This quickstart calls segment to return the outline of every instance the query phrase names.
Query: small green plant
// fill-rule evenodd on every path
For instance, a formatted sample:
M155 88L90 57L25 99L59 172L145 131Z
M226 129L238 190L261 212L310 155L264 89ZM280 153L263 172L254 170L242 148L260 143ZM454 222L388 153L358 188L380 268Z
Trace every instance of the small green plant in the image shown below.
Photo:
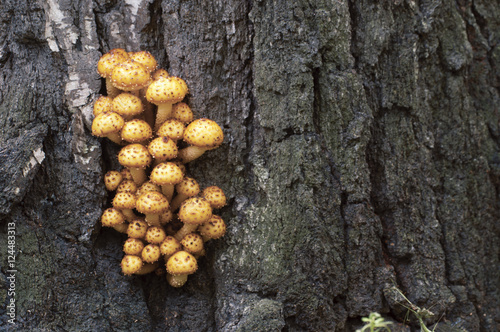
M388 325L392 324L392 323L385 320L379 313L373 312L367 317L365 317L361 318L362 321L366 323L361 329L356 330L356 332L360 332L369 331L371 332L382 331L386 330L390 332L391 331Z
M424 324L424 319L435 315L429 310L425 308L421 308L412 303L402 292L401 290L394 286L392 290L396 292L407 302L406 304L398 303L407 309L408 309L407 315L408 317L409 312L413 313L417 319L419 323L422 332L433 332L437 325L437 323L433 330L431 330Z

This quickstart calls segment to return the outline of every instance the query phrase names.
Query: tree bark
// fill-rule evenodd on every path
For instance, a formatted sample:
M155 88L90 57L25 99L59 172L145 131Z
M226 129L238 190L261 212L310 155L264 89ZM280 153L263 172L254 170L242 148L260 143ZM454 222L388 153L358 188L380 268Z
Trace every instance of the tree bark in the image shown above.
M418 327L414 314L406 321L409 305L395 289L400 290L414 306L434 313L425 323L450 331L494 331L500 327L500 124L500 4L486 0L372 1L296 0L256 1L68 0L0 1L0 170L0 230L1 298L9 306L0 308L2 325L11 330L90 331L351 331L361 326L360 318L376 311L395 323L392 330L405 331ZM163 275L125 276L120 271L124 235L100 227L99 216L110 203L101 178L106 171L119 168L116 158L117 145L90 135L93 101L106 90L95 68L99 57L110 49L149 50L169 73L185 79L191 92L186 99L197 117L208 117L220 124L226 137L222 146L188 165L188 172L204 186L217 185L224 189L230 203L220 211L229 228L225 237L210 243L197 271L181 289L169 287Z

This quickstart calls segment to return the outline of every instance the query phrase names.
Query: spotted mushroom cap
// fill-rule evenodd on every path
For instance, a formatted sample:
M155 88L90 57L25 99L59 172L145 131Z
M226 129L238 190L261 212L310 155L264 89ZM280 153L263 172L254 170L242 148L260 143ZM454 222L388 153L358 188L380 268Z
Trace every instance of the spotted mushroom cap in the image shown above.
M176 140L182 139L186 128L184 124L180 121L176 119L167 119L160 127L157 132L157 135L160 136L168 137L172 139L178 141Z
M196 254L201 252L203 250L204 246L203 244L204 242L202 238L199 234L194 233L190 233L185 236L184 237L181 241L184 250L192 254Z
M111 79L113 85L117 88L126 91L132 91L139 90L149 84L151 80L150 74L147 70L143 65L139 63L129 59L115 66L112 72Z
M120 193L116 193L115 197L113 199L112 204L114 208L119 209L133 209L135 208L136 200L136 196L133 194L129 192L118 192Z
M119 114L112 112L104 112L97 115L94 119L92 123L92 135L100 137L105 137L109 135L114 133L118 133L122 128L125 122L123 118Z
M174 163L170 162L163 162L154 167L150 175L150 179L152 183L159 185L176 184L182 181L184 177L182 170Z
M168 72L164 69L157 69L152 75L152 79L155 80L160 79L158 78L162 77L166 78L170 76Z
M125 222L125 218L121 212L118 209L114 208L107 208L103 213L101 217L101 222L103 226L107 227L111 227L119 225Z
M212 215L212 209L209 202L203 198L199 197L192 197L185 200L182 204L179 210L178 215L179 219L184 223L191 224L201 224L206 221L210 219Z
M135 116L140 114L144 111L144 107L140 98L130 93L124 92L116 96L112 101L112 110L116 113L127 119L129 119Z
M151 181L146 181L146 182L142 184L138 190L137 189L136 195L139 196L145 193L153 191L160 192L161 192L161 190L160 186L157 185L152 183Z
M150 52L146 51L139 51L137 52L133 52L130 56L131 59L142 64L149 72L154 72L156 69L158 64L156 60L152 54Z
M222 189L217 186L212 186L205 188L199 196L203 197L208 200L211 205L213 209L219 209L225 206L226 204L226 197Z
M161 256L159 245L155 244L147 244L142 251L141 256L143 261L148 263L152 263L158 261Z
M188 123L192 122L194 117L193 113L191 109L187 104L183 102L180 102L172 106L172 118L173 118L187 124Z
M129 58L127 54L114 49L107 53L102 56L99 60L97 66L97 70L100 76L104 78L112 77L111 76L114 68L119 64L125 61Z
M213 149L219 146L223 141L224 136L221 127L214 121L206 118L202 118L193 121L189 124L184 132L183 138L188 144L209 149Z
M123 177L121 173L117 171L108 171L104 176L104 180L105 186L108 191L112 191L116 190L123 179Z
M171 210L169 209L164 211L160 214L160 224L163 225L167 224L168 223L173 219L173 214Z
M191 197L199 194L200 190L200 187L198 183L195 179L189 177L185 177L182 181L175 186L177 193L185 195L189 197Z
M123 251L128 255L141 255L141 253L144 248L144 244L141 239L135 238L128 238L124 243L123 247Z
M178 149L177 145L173 140L165 136L161 136L154 139L150 142L148 146L148 150L152 156L154 158L161 161L168 160L176 158L178 153Z
M146 99L150 102L157 105L167 103L173 104L179 102L183 100L186 92L184 87L180 81L184 80L170 76L168 77L160 77L156 80L151 83L148 88L146 92Z
M162 255L169 256L173 255L174 253L182 250L182 246L178 240L177 240L172 236L168 236L161 242L160 246L160 250Z
M226 225L222 218L220 216L216 215L212 215L212 217L207 221L198 227L198 232L199 230L200 234L206 237L213 239L217 239L225 235L226 229Z
M155 226L150 226L147 231L145 238L145 240L149 243L158 244L162 242L165 239L166 235L165 231L161 227Z
M136 193L137 189L138 191L137 185L133 180L125 179L119 184L119 185L117 189L116 190L117 193L121 192L125 192Z
M93 115L96 116L101 113L108 112L112 111L112 103L113 99L107 96L101 96L94 102L93 111Z
M185 251L178 251L171 256L167 261L166 266L167 272L173 275L191 274L195 272L198 268L196 259L193 255Z
M151 138L153 134L153 131L150 125L146 121L138 119L133 119L125 123L121 131L121 135L122 139L128 142L132 143L136 143L145 141Z
M148 192L139 196L136 202L136 208L140 213L147 214L159 214L165 210L169 208L169 203L167 199L164 195L159 192Z
M145 168L151 164L152 158L145 146L137 143L131 144L126 146L121 149L118 155L118 160L121 165L126 167L137 168Z
M125 255L122 260L121 263L122 272L126 275L130 275L138 271L142 268L143 264L143 262L141 258L137 256L133 255Z
M131 238L136 238L140 239L144 238L147 232L147 230L149 226L145 221L141 220L135 220L131 222L130 221L127 231L127 235Z

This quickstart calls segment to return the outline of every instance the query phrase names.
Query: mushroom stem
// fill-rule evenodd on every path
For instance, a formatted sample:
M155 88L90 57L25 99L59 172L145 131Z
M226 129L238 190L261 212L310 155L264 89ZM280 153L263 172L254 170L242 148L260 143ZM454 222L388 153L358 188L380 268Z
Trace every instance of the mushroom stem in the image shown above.
M155 131L157 131L161 125L162 124L168 119L171 117L172 111L172 103L164 103L158 105L156 119L155 127Z
M160 215L158 214L146 214L145 219L146 222L151 226L161 226L160 221Z
M183 227L174 235L174 238L180 241L187 235L196 231L196 230L199 225L197 224L190 224L184 223Z
M143 184L147 180L147 176L143 168L131 168L133 167L129 168L131 175L135 183L139 186Z
M175 288L181 287L187 282L188 276L187 274L177 275L167 274L167 280L169 284L173 287L177 287Z
M194 160L198 158L206 152L204 151L210 150L207 148L194 146L190 146L180 150L178 153L178 157L183 163L187 163Z
M161 185L163 195L166 197L169 202L173 200L172 199L174 191L175 188L173 184L168 184L164 185Z
M112 226L116 231L117 231L121 233L125 233L126 235L129 224L127 223L123 223L118 225Z
M106 89L108 97L113 98L120 94L122 92L112 84L112 82L111 77L106 77L105 82L106 80Z
M153 262L155 263L144 263L140 270L132 274L141 275L148 274L155 271L158 267L158 262Z
M185 200L190 196L180 193L178 193L172 200L170 206L172 212L176 211L180 206L184 200Z

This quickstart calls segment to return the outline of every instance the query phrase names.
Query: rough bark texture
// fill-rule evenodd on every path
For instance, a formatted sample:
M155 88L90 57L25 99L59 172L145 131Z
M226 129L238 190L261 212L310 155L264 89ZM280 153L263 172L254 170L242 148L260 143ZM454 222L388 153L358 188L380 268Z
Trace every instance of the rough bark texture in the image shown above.
M500 4L489 0L370 1L300 0L253 1L70 0L0 0L0 170L0 225L1 303L9 302L8 229L16 228L15 282L16 325L11 325L3 305L0 310L1 329L51 331L339 331L360 327L360 318L375 310L395 321L404 321L407 310L400 305L402 298L391 289L396 285L412 303L436 314L426 322L451 330L496 331L500 323L500 198L500 95ZM208 117L222 125L226 137L223 146L189 165L189 171L203 186L218 184L231 199L221 213L229 228L224 239L208 244L208 255L200 261L200 269L181 290L169 287L164 278L154 275L127 277L120 273L122 235L98 225L99 216L108 203L101 176L108 170L117 168L116 145L90 135L92 104L104 87L95 67L100 55L114 47L150 51L169 72L184 78L192 91L187 100L198 117ZM396 330L410 330L401 324Z

